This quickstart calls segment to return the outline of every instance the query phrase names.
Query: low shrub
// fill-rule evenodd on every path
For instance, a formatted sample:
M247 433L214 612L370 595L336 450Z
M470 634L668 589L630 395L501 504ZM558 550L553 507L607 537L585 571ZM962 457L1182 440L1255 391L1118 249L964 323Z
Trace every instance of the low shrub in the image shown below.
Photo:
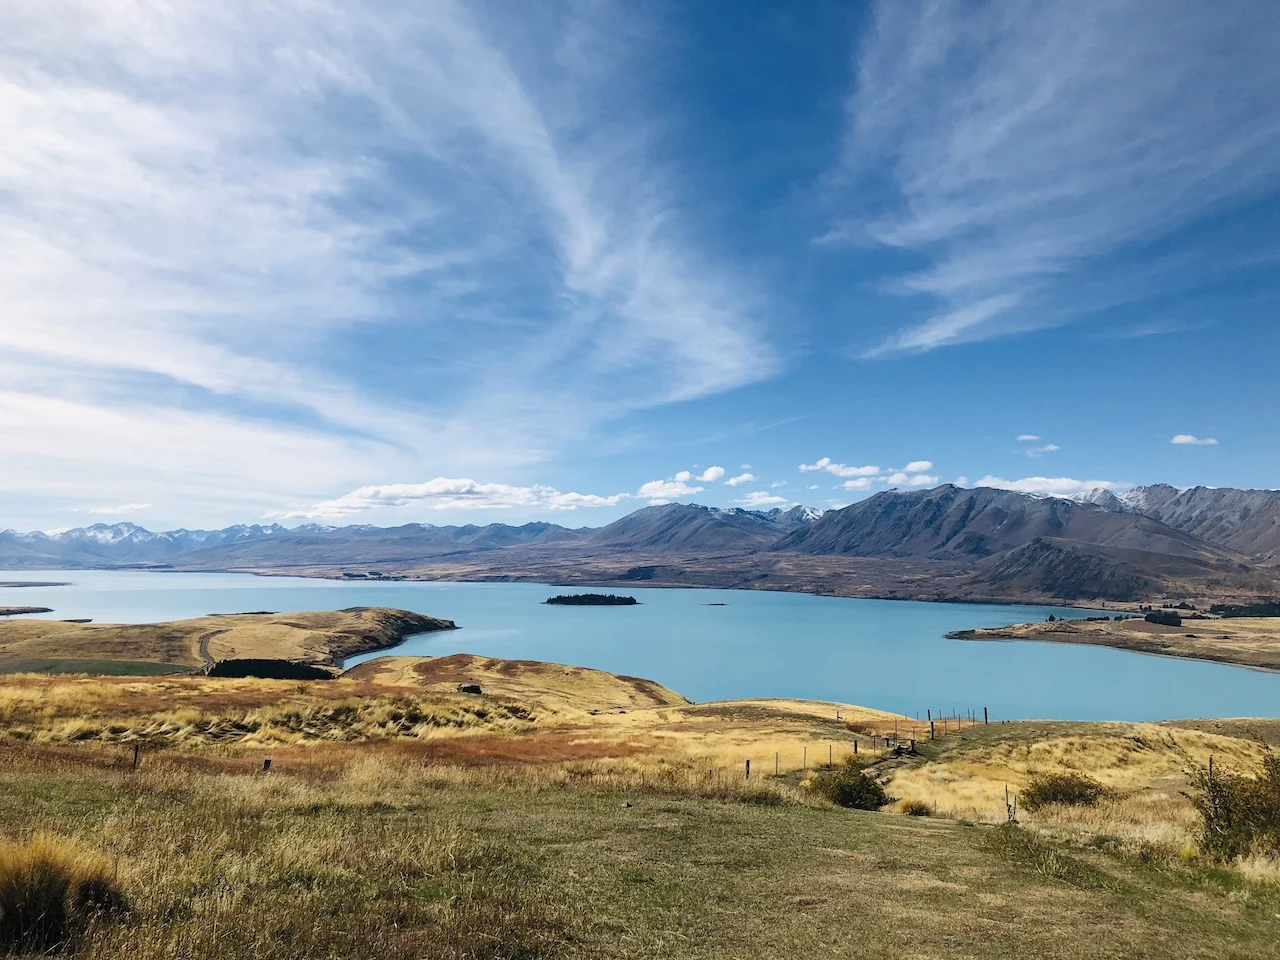
M1105 795L1106 790L1101 783L1084 774L1073 772L1058 773L1044 773L1033 775L1029 784L1019 795L1021 805L1031 812L1051 804L1077 806L1093 806Z
M1253 855L1272 856L1280 855L1280 757L1266 747L1259 775L1255 776L1213 770L1207 766L1191 772L1192 792L1187 795L1201 817L1200 843L1203 850L1215 859L1226 860Z
M888 803L889 799L884 790L876 780L864 773L860 766L852 757L832 772L822 774L814 778L813 785L816 792L838 806L863 810L876 810Z
M1147 622L1160 625L1177 627L1181 626L1182 622L1181 616L1171 610L1162 610L1149 612L1143 619Z
M908 816L918 817L931 816L933 811L930 805L924 801L920 800L904 800L900 805L900 812Z
M65 947L97 917L122 913L128 905L105 859L69 840L48 834L38 834L24 842L0 842L0 950L7 952L47 952Z

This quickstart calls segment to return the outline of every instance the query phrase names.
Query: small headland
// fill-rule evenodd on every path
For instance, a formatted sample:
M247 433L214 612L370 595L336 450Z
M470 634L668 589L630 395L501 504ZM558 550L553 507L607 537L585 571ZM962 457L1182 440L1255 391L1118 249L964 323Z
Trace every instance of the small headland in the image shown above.
M948 639L971 640L1024 640L1095 645L1149 654L1210 661L1267 670L1280 670L1280 616L1241 615L1236 617L1209 615L1172 609L1153 609L1145 614L1079 619L1061 619L988 628L955 631L947 634Z
M49 613L53 612L52 608L32 606L0 606L0 617Z
M354 607L335 611L309 611L272 614L264 612L217 615L156 624L111 624L19 619L0 622L0 673L22 672L37 664L42 672L73 673L160 673L210 671L223 661L246 661L254 664L249 673L233 675L282 677L307 679L289 672L291 664L317 669L329 677L338 671L346 657L393 648L409 636L457 627L452 621L384 607ZM263 673L267 661L284 663L275 672Z
M551 605L592 606L626 606L637 605L638 601L634 597L610 594L585 593L587 594L560 595L547 599L545 603Z

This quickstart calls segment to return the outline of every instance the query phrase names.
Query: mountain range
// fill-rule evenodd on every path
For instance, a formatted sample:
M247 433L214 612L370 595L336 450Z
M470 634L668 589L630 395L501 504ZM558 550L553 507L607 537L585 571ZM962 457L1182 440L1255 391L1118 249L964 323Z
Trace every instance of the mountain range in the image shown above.
M439 526L415 522L396 527L241 525L215 531L179 530L155 533L130 523L100 524L54 533L0 532L0 569L152 567L195 570L241 570L355 577L380 576L470 579L523 579L580 582L636 581L793 589L860 595L1009 600L1138 601L1165 597L1250 598L1280 594L1280 491L1153 485L1117 493L1101 489L1071 498L1046 497L993 488L964 489L949 484L922 491L885 491L839 510L821 511L805 506L759 511L674 503L645 507L600 528L571 528L549 523Z

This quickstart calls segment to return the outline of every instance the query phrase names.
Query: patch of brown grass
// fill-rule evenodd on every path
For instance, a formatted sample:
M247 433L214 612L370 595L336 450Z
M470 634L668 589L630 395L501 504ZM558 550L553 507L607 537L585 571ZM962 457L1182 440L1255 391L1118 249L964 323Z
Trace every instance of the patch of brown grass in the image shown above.
M104 858L72 841L49 833L38 833L24 841L0 841L0 949L22 953L37 952L42 953L67 947L87 931L91 923L100 918L120 914L126 909L126 902L113 871Z

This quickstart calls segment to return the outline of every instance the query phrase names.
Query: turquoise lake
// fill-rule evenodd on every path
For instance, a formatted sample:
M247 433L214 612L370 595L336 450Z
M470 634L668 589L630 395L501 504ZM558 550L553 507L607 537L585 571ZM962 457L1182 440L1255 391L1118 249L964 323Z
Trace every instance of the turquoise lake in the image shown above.
M393 652L428 656L462 652L581 665L653 679L697 700L766 696L836 700L906 713L989 708L993 718L1032 718L1145 720L1208 716L1280 716L1280 674L1090 647L1024 642L969 642L944 639L946 631L1042 619L1062 608L862 600L757 591L629 589L641 605L621 608L560 607L541 602L564 589L537 584L357 582L228 574L95 571L0 571L0 581L69 580L71 585L0 589L0 604L54 607L53 619L90 618L100 622L148 622L256 610L285 611L381 604L454 620L462 629L410 638Z

